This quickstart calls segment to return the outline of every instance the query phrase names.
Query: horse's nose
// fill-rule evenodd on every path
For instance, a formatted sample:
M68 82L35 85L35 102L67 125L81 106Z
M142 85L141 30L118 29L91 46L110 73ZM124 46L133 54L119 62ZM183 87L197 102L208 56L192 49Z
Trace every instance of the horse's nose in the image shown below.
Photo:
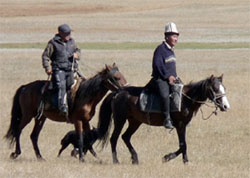
M227 111L230 107L226 105L223 105L223 111Z

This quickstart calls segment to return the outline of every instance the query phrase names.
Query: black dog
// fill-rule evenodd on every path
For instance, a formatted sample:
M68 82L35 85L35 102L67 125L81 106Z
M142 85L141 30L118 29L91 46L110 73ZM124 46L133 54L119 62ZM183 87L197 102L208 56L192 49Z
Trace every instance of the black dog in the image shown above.
M76 157L78 153L79 148L77 138L77 134L75 130L72 130L67 133L61 141L61 145L62 145L61 149L59 151L58 156L59 158L62 152L68 145L72 144L74 147L74 148L71 153L71 157L72 156ZM84 155L86 154L88 150L92 153L93 156L97 158L97 155L92 146L97 139L98 139L97 130L98 129L94 128L92 130L86 133L83 133L83 151Z

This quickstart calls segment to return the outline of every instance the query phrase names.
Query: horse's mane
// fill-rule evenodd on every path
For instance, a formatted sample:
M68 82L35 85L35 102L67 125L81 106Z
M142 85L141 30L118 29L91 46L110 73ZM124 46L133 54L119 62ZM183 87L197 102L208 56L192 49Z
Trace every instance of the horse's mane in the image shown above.
M194 101L205 101L206 99L206 87L208 80L208 78L205 79L197 82L192 82L192 81L189 83L185 85L184 84L184 89L183 89L185 94L189 96ZM195 108L194 113L197 113L198 109L201 104L200 103L196 103L197 107ZM191 101L189 98L187 101Z
M103 75L106 75L107 73L106 69L103 69L103 70L99 72L94 76L84 81L81 81L80 85L76 93L76 102L81 105L86 103L90 101L89 100L95 97L98 92L99 92L101 88L101 84L103 80Z

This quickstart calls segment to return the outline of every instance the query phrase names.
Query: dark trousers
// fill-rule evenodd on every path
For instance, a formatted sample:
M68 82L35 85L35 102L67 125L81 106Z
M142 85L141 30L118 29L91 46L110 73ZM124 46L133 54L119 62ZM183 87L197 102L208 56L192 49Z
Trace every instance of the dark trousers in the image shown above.
M156 79L153 78L150 82L152 84L150 84L156 92L158 92L162 100L162 106L163 112L165 119L168 118L170 118L170 101L169 97L170 91L170 87L167 81L165 81L161 79L160 78Z
M71 86L74 82L73 73L72 71L68 71L57 69L52 71L52 78L53 88L56 90L57 94L58 107L59 109L64 105L66 104L66 100L65 95L66 95L66 91L70 89Z

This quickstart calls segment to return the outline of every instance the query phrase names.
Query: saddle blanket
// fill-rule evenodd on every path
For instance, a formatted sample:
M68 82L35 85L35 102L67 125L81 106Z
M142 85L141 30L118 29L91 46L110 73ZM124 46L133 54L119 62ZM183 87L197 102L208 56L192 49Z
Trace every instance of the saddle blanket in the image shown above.
M160 97L159 94L154 93L146 89L144 89L141 93L139 99L139 104L142 112L148 112L161 113L162 111L162 102ZM169 96L170 98L170 112L180 112L181 110L182 92L183 88L183 84L173 84L175 85L171 85L171 92Z

